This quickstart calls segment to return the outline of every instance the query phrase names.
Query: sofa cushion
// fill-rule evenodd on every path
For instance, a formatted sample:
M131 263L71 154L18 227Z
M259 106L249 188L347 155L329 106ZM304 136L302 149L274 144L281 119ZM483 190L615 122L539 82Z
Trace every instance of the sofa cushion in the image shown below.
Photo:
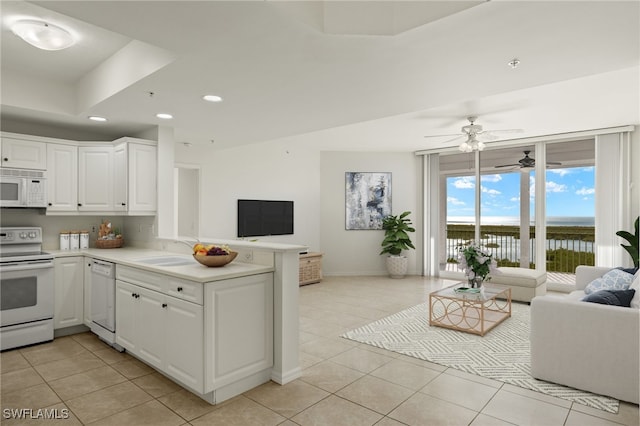
M633 308L640 309L640 271L639 271L634 275L634 279L629 289L634 289L635 291L634 297L631 301L630 306Z
M585 294L590 294L602 290L624 290L628 289L634 279L634 275L630 274L619 269L613 269L606 273L600 278L595 279L586 286L584 290Z
M610 305L626 307L629 307L632 299L635 293L635 289L628 289L626 290L601 290L586 296L582 301Z

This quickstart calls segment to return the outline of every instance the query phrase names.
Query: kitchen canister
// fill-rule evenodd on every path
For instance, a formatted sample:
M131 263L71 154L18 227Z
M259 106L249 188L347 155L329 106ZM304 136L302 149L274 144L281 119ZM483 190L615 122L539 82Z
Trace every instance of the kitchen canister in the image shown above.
M84 231L80 231L80 249L85 249L89 248L89 231L82 230Z
M70 235L68 231L61 231L59 236L60 238L60 250L69 250L70 248Z
M71 250L79 249L80 247L80 233L77 231L71 231L70 234L70 241L69 245Z

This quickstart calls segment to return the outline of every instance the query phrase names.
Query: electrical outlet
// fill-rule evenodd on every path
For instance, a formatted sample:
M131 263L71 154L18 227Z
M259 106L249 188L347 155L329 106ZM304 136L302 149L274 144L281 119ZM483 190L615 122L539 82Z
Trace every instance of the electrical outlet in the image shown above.
M253 260L253 252L251 251L247 251L243 252L243 260L246 262L252 262Z
M91 228L91 233L96 233L97 231L97 225L92 225Z

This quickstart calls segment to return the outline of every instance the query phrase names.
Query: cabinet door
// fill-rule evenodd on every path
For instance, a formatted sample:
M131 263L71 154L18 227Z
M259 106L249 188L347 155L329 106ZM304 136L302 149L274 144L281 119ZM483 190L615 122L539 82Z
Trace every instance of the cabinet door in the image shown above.
M117 211L127 211L127 199L128 195L127 190L128 177L127 160L127 143L118 144L114 149L114 209Z
M55 291L54 300L54 327L55 329L82 324L84 320L84 268L83 266L84 260L83 256L77 257L68 257L58 258L54 260L54 287Z
M129 204L128 209L131 212L155 212L157 208L157 146L142 144L128 143L128 176L129 180L128 189L128 200Z
M271 367L273 363L273 274L269 273L214 282L205 284L205 393Z
M203 306L195 304L167 296L165 337L166 341L164 371L194 390L203 393L204 368L203 363Z
M138 288L127 283L117 280L116 283L116 342L128 351L133 353L137 353L136 330L137 299L136 297Z
M114 172L113 163L114 152L112 146L102 146L98 147L79 147L78 208L79 211L114 211L113 184L113 176Z
M84 306L84 324L90 327L92 322L91 315L91 258L83 257L84 279L84 300L83 298Z
M48 204L47 211L77 211L78 207L78 148L74 146L58 144L47 144L47 157L48 171L47 175L48 191Z
M137 287L136 292L141 295L137 300L136 327L136 335L138 348L137 353L139 357L151 365L156 368L161 369L163 364L165 343L165 323L167 305L163 294Z
M46 144L41 142L3 137L1 141L2 167L8 167L34 169L43 170L47 170L47 157Z

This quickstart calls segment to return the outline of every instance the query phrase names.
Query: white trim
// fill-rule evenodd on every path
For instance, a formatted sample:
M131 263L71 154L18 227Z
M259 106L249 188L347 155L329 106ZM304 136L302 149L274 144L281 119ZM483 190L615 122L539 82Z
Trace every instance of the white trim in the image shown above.
M531 137L512 139L493 142L490 143L491 147L503 147L528 145L540 142L550 143L559 142L565 142L571 140L577 140L585 138L594 137L600 135L616 133L631 132L635 130L635 126L631 125L616 127L573 132L554 134ZM445 148L438 148L416 151L414 155L426 155L436 153L453 152L457 152L457 147L447 147Z

